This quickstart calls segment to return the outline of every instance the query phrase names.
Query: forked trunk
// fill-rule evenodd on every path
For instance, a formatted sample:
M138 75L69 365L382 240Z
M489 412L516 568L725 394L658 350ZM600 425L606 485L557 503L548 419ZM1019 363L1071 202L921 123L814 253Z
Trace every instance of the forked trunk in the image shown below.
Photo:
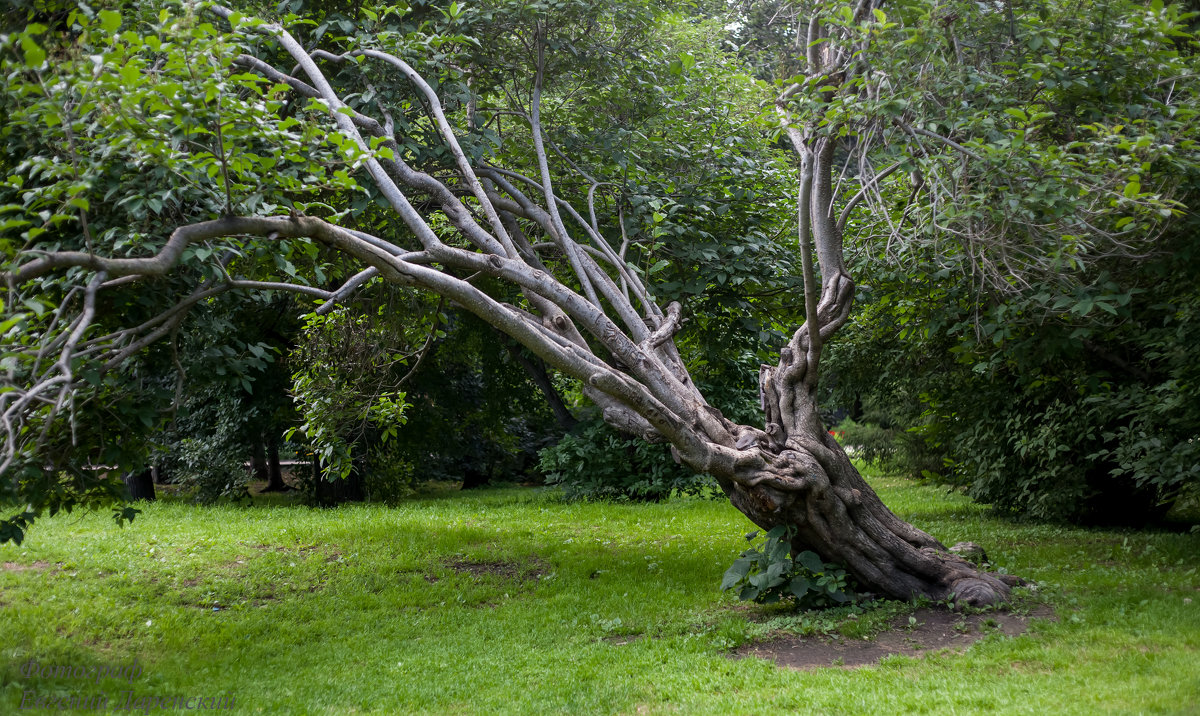
M929 535L895 516L866 484L837 444L824 444L819 450L787 449L765 474L781 471L806 476L807 488L790 491L762 484L751 487L729 482L726 490L733 504L757 525L767 530L780 524L794 527L793 553L811 549L826 561L843 564L863 590L905 600L923 596L939 601L948 600L973 606L1000 604L1008 600L1012 584L1020 583L1015 577L986 573L953 552Z
M737 476L738 480L717 478L734 505L763 530L786 524L794 528L793 553L810 549L828 562L842 563L863 590L903 600L923 596L977 607L1007 602L1013 585L1021 583L1017 577L987 573L945 547L938 540L894 515L860 475L840 445L825 431L811 403L796 406L793 423L810 429L798 430L780 445L760 447L767 464Z

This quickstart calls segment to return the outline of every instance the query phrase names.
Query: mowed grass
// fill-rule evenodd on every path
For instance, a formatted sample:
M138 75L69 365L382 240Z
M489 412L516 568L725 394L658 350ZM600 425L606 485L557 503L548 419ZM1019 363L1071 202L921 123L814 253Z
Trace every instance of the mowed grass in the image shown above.
M111 712L120 713L128 696L234 697L233 713L449 713L949 714L1200 713L1200 534L1076 529L1012 523L992 516L959 495L899 479L875 477L873 482L892 509L948 544L967 539L983 544L994 562L1039 584L1023 603L1048 602L1058 611L1058 621L1039 620L1021 637L988 636L964 653L890 658L875 667L792 672L759 659L730 659L731 649L768 631L765 622L818 630L833 628L845 614L789 617L777 609L746 607L716 589L723 571L744 547L750 523L724 501L683 500L651 505L567 504L540 490L518 488L427 496L396 507L364 505L322 510L289 505L201 507L169 500L152 505L130 526L118 529L106 515L63 516L38 522L22 547L0 546L0 713L16 712L29 696L108 695ZM136 659L143 672L131 681L28 677L26 663L115 668ZM861 639L861 628L849 621L842 632Z

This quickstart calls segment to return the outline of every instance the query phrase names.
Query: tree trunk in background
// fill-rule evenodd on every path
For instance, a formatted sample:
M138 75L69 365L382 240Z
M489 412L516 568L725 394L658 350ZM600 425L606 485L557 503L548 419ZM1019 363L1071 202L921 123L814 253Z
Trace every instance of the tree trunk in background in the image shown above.
M293 489L283 481L279 457L278 437L271 437L266 440L267 454L267 484L260 492L283 492Z
M531 359L518 348L510 348L510 353L526 372L530 378L543 394L554 414L557 423L564 432L571 430L578 422L566 406L558 392L553 385L542 361L536 358Z
M323 506L333 506L347 502L363 502L366 496L363 474L364 464L358 459L354 459L354 467L346 478L329 478L321 468L319 460L315 458L312 464L313 478L313 498L316 503Z
M124 475L123 479L131 501L139 501L143 500L152 501L156 500L152 469L148 468L139 472L129 472Z
M252 471L254 480L260 482L267 482L269 477L265 451L262 436L257 436L252 443Z

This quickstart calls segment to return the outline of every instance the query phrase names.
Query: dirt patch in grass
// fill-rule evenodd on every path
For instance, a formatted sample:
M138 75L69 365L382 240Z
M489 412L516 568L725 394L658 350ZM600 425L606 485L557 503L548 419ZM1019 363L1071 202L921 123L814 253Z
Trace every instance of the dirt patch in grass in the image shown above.
M23 564L12 562L4 562L2 565L3 571L9 572L42 571L56 566L46 561L36 561L31 564Z
M534 558L523 563L503 560L470 560L461 558L444 561L444 567L462 574L469 574L476 577L491 576L520 581L537 581L547 572L548 565L541 560Z
M820 636L784 636L765 642L744 646L735 652L735 657L754 657L772 660L784 667L805 670L831 666L851 668L876 664L885 657L893 655L920 656L928 653L946 650L961 652L978 640L993 633L1014 636L1025 632L1031 619L1056 619L1051 607L1042 605L1026 613L1001 612L965 615L942 609L923 608L895 619L888 629L869 639Z

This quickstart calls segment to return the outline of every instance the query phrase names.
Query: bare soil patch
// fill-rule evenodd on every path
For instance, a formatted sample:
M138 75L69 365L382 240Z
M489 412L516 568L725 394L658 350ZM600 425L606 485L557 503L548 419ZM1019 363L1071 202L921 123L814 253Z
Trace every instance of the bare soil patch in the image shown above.
M805 670L831 666L849 668L871 665L890 655L921 656L928 653L946 650L961 652L975 642L990 634L998 633L1007 636L1015 636L1025 632L1031 619L1056 619L1052 608L1042 605L1025 614L1002 612L966 615L941 609L924 608L897 618L888 629L867 640L824 636L785 636L740 648L734 653L737 658L752 657L768 659L783 667ZM916 619L915 626L909 622L910 615Z
M493 576L508 579L524 581L537 581L546 571L547 565L540 560L535 559L522 563L500 560L477 560L455 559L443 563L447 568L463 574L469 574L476 577Z
M36 561L31 564L23 564L12 562L4 562L2 566L4 571L11 572L38 571L42 571L55 566L50 563L45 561Z

